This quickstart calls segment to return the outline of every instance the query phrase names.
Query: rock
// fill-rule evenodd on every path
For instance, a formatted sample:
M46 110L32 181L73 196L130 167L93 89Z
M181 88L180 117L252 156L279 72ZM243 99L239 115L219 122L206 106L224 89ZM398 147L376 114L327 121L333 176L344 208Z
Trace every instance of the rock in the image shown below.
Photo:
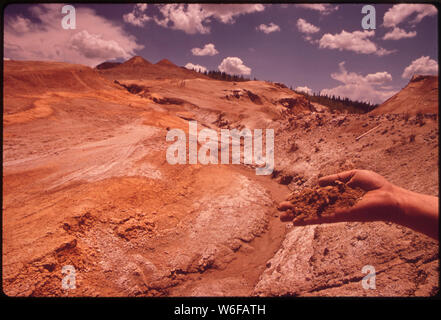
M210 296L246 296L246 290L247 282L240 278L228 277L230 278L226 278L218 280L213 280L208 282L204 282L198 285L192 290L190 295L193 296L205 297Z
M295 227L287 235L280 249L273 258L268 261L269 266L261 276L254 290L254 294L261 296L392 296L428 296L438 292L438 272L437 268L438 258L438 243L424 235L414 232L407 228L381 222L363 223L342 223ZM363 289L362 281L366 274L361 271L365 265L374 266L376 274L376 289Z
M285 175L280 178L280 184L285 185L286 185L290 184L293 179L293 176L289 175Z
M75 248L77 245L77 240L75 239L71 239L73 240L64 243L55 250L56 253L61 253L61 252L69 250Z

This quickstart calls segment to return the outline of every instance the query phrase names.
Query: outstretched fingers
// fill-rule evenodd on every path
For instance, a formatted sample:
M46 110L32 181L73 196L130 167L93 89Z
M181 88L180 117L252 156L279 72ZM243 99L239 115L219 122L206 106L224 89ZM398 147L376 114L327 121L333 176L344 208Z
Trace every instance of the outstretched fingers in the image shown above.
M340 181L345 183L351 180L355 174L356 174L357 170L348 170L350 171L346 171L326 176L319 179L319 185L323 187L324 186L332 185L335 181Z
M331 185L337 181L343 182L353 189L358 187L366 191L378 189L384 186L388 183L383 177L379 175L374 172L368 170L364 170L354 169L323 177L319 181L319 186L324 186Z
M381 207L381 203L376 203L378 202L367 194L364 198L359 201L355 206L351 207L337 208L333 213L318 217L316 216L307 218L301 221L296 222L296 221L293 222L295 226L302 226L314 224L330 223L345 222L363 222L379 220L383 218L384 213Z

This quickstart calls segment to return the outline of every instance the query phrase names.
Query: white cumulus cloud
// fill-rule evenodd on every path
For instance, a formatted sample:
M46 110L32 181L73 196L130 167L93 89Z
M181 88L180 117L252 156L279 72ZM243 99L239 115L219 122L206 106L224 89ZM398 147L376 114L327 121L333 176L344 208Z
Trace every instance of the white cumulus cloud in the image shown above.
M147 4L143 3L141 4L135 4L132 11L129 13L123 15L123 20L127 23L140 27L144 26L146 22L150 20L151 18L147 16L144 12L145 12L147 8Z
M335 49L341 51L346 50L351 51L362 54L373 54L381 56L389 54L393 52L385 49L378 46L372 41L368 38L375 36L375 32L366 30L362 31L347 32L343 29L342 32L338 34L332 34L328 33L323 35L319 42L319 47L324 48Z
M354 72L348 72L345 67L345 62L341 62L339 65L339 72L331 73L331 78L332 78L342 83L343 84L333 88L320 90L322 95L333 95L343 97L347 97L353 100L365 101L373 103L380 103L384 101L397 92L391 89L390 86L385 85L392 80L392 76L386 71L368 74L364 76Z
M184 67L190 70L194 70L199 72L203 72L207 71L207 68L203 66L196 64L191 63L187 63Z
M14 31L18 33L24 33L30 31L32 23L30 20L24 17L20 16L16 16L16 17L7 18L7 23L10 28L10 31Z
M420 22L424 17L429 16L433 16L437 15L437 11L436 7L430 4L396 4L385 13L383 19L383 25L386 27L395 27L409 18L414 15L415 17L410 22L411 24L415 24Z
M308 9L316 11L318 11L320 14L327 15L333 12L334 11L338 10L339 6L330 4L297 4L296 6L300 8Z
M371 84L382 84L389 81L392 81L392 77L389 73L384 71L385 72L378 72L373 74L369 74L364 77L364 80Z
M312 95L312 89L308 88L310 87L305 86L301 87L303 86L299 86L295 88L295 91L300 92L306 93L307 94Z
M146 3L139 3L135 5L141 12L147 11L146 10L148 6L148 4Z
M396 27L391 31L390 31L384 35L383 40L399 40L405 38L411 38L416 36L417 34L417 32L415 31L407 32L404 30L398 27Z
M213 56L219 53L217 49L216 51L215 45L211 43L208 43L210 44L206 44L203 48L195 48L191 49L192 54L196 56Z
M218 67L219 70L228 74L235 75L250 75L251 73L251 68L247 67L240 58L236 57L228 57L224 59Z
M422 56L419 58L414 60L410 65L405 68L401 77L406 79L411 78L414 74L429 75L437 75L438 73L438 62L432 59L431 60L429 56Z
M34 23L27 19L24 20L15 16L9 16L5 19L4 38L4 55L12 59L23 60L40 60L63 61L94 66L106 60L121 58L127 59L144 47L137 42L136 38L129 34L119 25L96 14L94 10L87 8L76 8L76 29L63 30L60 26L60 16L62 4L40 4L29 7L29 13L35 18Z
M162 5L157 5L162 16L162 17L154 16L154 21L160 26L177 30L181 30L189 34L194 34L198 33L202 34L206 34L210 32L209 22L212 22L213 18L225 24L231 24L235 22L235 18L240 15L263 11L265 7L261 4L166 4Z
M280 27L277 25L271 22L271 23L267 25L263 24L260 24L256 29L261 31L265 33L266 34L268 34L273 32L280 31Z
M126 57L126 58L130 56L116 41L112 40L106 40L102 39L101 35L97 34L89 34L88 30L83 30L73 35L70 40L70 44L72 48L82 54L88 58L98 58L103 60L110 59L114 57Z
M320 29L319 27L312 25L314 24L309 23L305 20L301 18L300 17L297 21L297 27L299 31L306 34L310 34L317 33Z
M206 12L211 16L212 16L223 23L234 23L234 19L238 16L251 13L264 11L265 7L261 4L201 4L202 10Z

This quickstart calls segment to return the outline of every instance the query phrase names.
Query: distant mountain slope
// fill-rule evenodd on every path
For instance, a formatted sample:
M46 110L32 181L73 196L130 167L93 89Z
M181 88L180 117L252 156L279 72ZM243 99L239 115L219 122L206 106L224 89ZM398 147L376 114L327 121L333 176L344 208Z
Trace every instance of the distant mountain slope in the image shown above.
M96 69L100 70L109 69L117 66L121 64L122 63L116 62L104 62L100 64L95 67Z
M113 89L115 85L103 78L97 70L82 65L58 62L32 61L14 61L4 61L4 91L5 95L25 94L37 94L55 90L66 91L77 91L107 89Z
M438 113L438 77L434 76L414 75L406 87L384 102L370 113L376 115L391 113L395 114L402 113L417 114L418 112L425 113Z
M168 60L164 59L155 64L153 64L140 56L136 56L120 64L110 65L106 62L101 64L96 67L102 75L108 79L115 80L133 80L137 79L148 80L175 79L188 79L201 78L205 79L209 78L200 73L177 66Z
M59 62L37 61L11 61L4 61L3 84L3 97L4 109L3 124L9 124L26 123L36 119L42 119L48 117L57 111L65 112L70 109L69 104L79 97L87 97L86 99L121 101L127 100L125 92L116 84L105 78L95 69L82 65ZM82 102L75 106L76 110L81 108Z
M170 61L166 59L164 59L160 60L160 61L156 63L156 65L163 66L174 67L178 67L175 64Z
M122 67L130 68L134 67L137 68L141 68L148 67L152 66L152 63L140 56L135 56L121 64Z

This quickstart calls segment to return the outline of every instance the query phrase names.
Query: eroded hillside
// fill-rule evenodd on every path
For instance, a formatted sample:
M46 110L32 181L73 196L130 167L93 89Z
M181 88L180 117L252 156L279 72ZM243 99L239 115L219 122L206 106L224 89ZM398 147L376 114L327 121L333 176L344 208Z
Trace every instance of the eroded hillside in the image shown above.
M212 80L164 61L155 65L134 57L125 63L98 70L71 64L5 61L3 184L3 289L10 296L157 296L344 295L430 295L438 290L438 242L403 227L380 222L327 224L318 226L296 227L280 222L276 207L292 190L314 185L318 176L350 168L373 169L398 185L416 191L438 196L438 115L411 116L331 114L324 106L310 105L305 98L282 86L261 81L231 82ZM188 129L188 120L196 120L199 128L275 129L275 169L272 176L256 176L252 165L169 165L166 160L166 132L173 128ZM364 291L361 285L361 268L367 264L376 265L378 274L376 291ZM75 291L61 288L62 268L66 265L74 265L77 277ZM375 127L372 133L356 141L358 136Z
M377 114L377 115L386 113L399 114L406 114L404 113L415 115L418 113L438 113L438 77L436 76L414 75L406 86L406 87L380 105L380 106L371 112L373 114Z

